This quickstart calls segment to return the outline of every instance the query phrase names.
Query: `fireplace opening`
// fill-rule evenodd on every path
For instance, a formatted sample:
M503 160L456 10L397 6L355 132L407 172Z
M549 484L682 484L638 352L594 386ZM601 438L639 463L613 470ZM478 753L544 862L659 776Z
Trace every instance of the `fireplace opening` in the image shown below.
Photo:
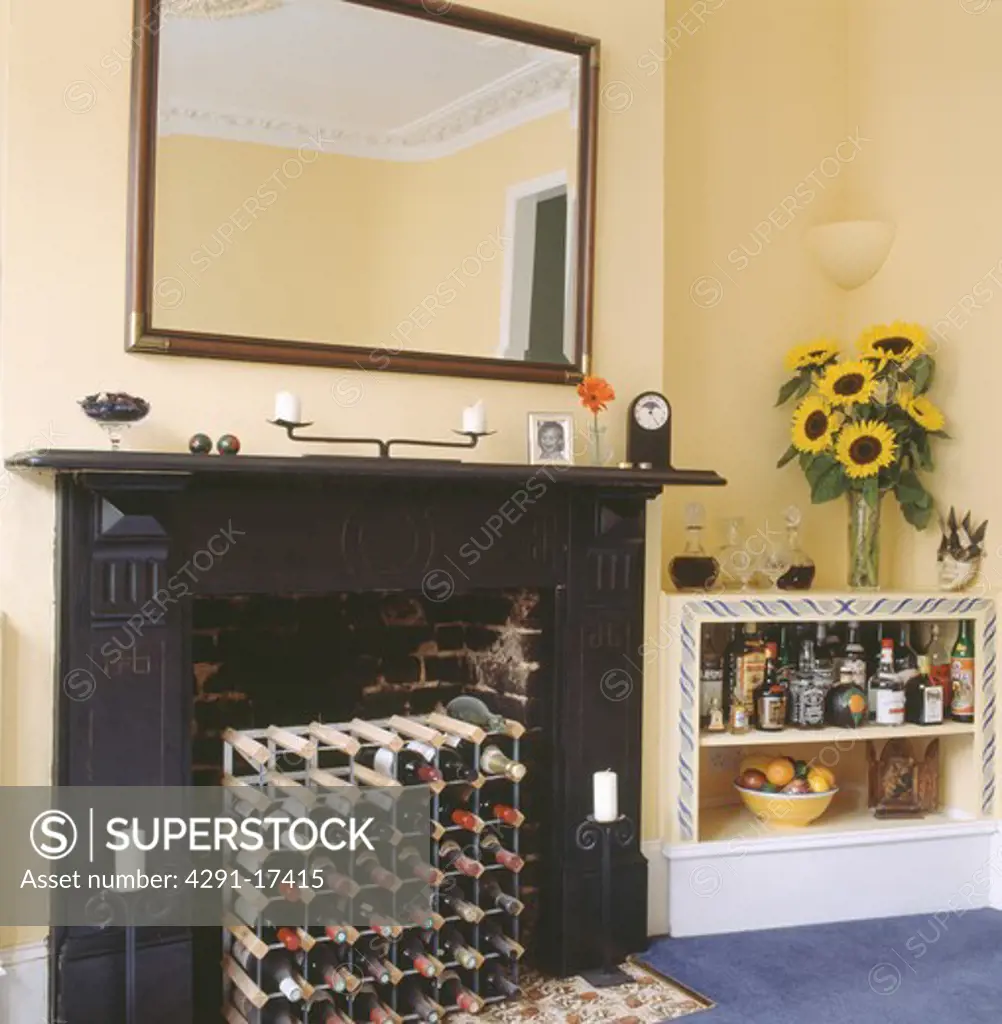
M526 818L519 830L519 850L527 863L520 874L520 897L526 908L519 916L520 941L526 950L522 963L531 969L538 956L540 914L545 906L543 871L548 858L545 824L550 820L554 685L552 681L554 594L546 589L476 590L436 602L419 591L345 592L325 595L200 597L193 602L191 636L193 679L191 780L196 785L218 785L222 776L223 731L300 725L314 721L336 723L430 713L462 695L478 696L493 712L524 725L518 756L528 771L520 786L520 807ZM194 929L196 1021L218 1021L222 987L219 930ZM491 800L489 788L501 781L488 782L481 799Z

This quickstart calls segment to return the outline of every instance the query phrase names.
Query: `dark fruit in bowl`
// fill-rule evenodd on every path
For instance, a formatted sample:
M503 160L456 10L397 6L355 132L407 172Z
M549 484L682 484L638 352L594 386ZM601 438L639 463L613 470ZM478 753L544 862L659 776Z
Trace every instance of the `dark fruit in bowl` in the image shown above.
M86 397L78 402L88 417L100 422L117 423L132 423L144 419L150 410L150 405L145 399L122 392L100 392Z
M796 778L781 790L783 793L800 795L809 794L812 792L808 782L804 779Z
M193 454L209 454L212 450L213 445L212 440L206 433L196 433L189 439L189 451Z
M809 766L807 762L802 760L797 760L795 763L795 775L797 779L806 779L809 771Z
M736 783L742 788L756 790L762 790L769 783L764 773L755 769L748 769L739 776Z
M780 788L776 785L772 783L767 781L761 788L761 792L766 793L776 793L780 791Z
M241 445L239 440L234 434L225 434L217 441L217 451L222 455L235 455L239 453Z

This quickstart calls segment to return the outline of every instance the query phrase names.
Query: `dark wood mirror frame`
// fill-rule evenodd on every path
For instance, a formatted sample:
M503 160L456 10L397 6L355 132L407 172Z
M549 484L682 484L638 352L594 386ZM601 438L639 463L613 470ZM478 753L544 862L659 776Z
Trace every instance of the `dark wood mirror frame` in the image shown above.
M580 198L577 214L575 361L571 366L479 357L456 356L277 339L264 339L153 328L152 324L153 292L153 255L160 8L162 0L135 0L137 52L133 70L128 247L128 319L126 349L131 352L264 362L555 383L575 383L589 372L592 332L600 41L561 30L453 4L448 0L345 0L352 3L577 54L582 65L579 105L580 144L578 173Z

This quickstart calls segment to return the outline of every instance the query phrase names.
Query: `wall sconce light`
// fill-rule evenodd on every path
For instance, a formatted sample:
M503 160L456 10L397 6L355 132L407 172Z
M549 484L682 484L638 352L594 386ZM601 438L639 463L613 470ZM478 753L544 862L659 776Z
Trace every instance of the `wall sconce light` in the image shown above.
M825 274L833 283L846 290L855 289L872 279L885 263L894 241L896 230L893 224L881 221L854 220L830 223L811 228L807 233L807 243Z

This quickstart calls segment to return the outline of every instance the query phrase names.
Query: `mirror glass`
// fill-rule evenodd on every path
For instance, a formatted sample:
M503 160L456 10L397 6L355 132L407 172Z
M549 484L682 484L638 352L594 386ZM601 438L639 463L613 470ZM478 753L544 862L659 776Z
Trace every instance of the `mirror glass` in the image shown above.
M343 0L174 0L163 8L158 35L156 138L154 148L149 326L157 332L182 332L561 365L579 362L576 290L579 271L579 179L583 151L579 108L584 56L449 24L444 18L420 17Z

